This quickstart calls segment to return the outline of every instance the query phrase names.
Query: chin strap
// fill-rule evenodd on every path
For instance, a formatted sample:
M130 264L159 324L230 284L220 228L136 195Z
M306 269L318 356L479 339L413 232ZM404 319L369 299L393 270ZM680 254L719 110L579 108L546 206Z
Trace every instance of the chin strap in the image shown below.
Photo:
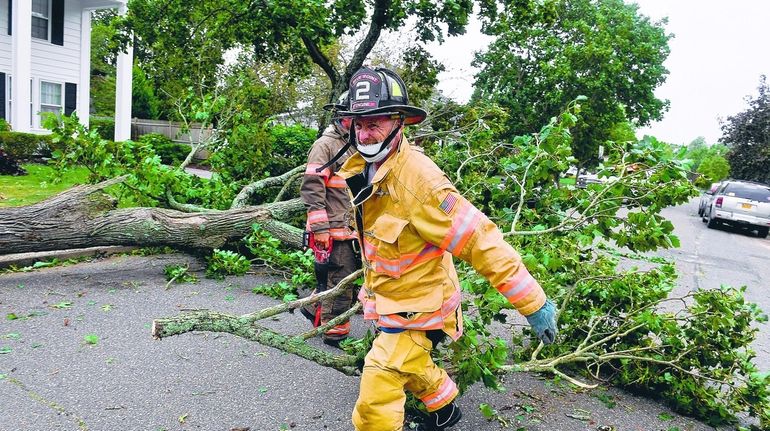
M350 131L348 134L348 139L345 145L326 163L320 167L316 168L316 172L319 173L333 164L343 156L352 145L354 146L356 137L355 128L355 120L351 121Z

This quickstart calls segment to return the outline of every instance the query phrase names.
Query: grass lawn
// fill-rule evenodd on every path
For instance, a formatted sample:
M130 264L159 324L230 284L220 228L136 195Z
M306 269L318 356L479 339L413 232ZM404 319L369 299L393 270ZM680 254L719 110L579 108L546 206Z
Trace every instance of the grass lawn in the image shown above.
M84 168L71 169L62 177L62 181L58 183L52 183L54 171L52 167L40 164L27 164L22 166L29 174L24 176L8 176L0 175L0 207L14 207L34 204L71 187L76 184L85 184L88 176L88 171Z

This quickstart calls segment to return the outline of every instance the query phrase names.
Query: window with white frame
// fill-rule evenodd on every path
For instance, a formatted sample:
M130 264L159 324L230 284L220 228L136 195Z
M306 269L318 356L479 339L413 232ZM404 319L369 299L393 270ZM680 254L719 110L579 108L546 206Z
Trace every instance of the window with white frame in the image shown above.
M49 0L32 0L32 37L35 38L47 40L49 39L49 33L50 15L49 11L50 4Z
M12 109L13 91L12 80L12 76L8 75L7 78L7 100L8 104L6 113L7 121L13 125ZM34 109L33 104L33 91L34 93L33 79L30 79L30 110L29 123L31 127L33 124L33 113ZM58 88L59 95L59 106L57 110L53 110L49 111L59 113L61 110L61 84L44 83L45 84L49 84L60 87ZM41 89L41 98L42 96L42 88ZM41 82L41 87L43 83L44 82Z
M40 81L40 112L51 112L57 114L61 114L63 106L62 88L62 84Z

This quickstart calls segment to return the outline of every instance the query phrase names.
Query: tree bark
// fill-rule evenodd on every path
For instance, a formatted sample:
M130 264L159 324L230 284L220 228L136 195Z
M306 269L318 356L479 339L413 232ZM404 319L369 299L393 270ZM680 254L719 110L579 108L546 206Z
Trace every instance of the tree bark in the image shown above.
M272 347L317 363L323 366L334 368L348 375L358 375L355 356L344 354L336 355L309 345L305 341L303 337L282 334L253 323L249 318L242 316L236 316L202 310L198 311L185 313L178 316L158 319L153 322L152 335L158 339L193 331L225 332L254 341L266 346Z
M250 197L257 191L268 187L281 186L291 179L296 174L302 172L306 169L306 165L304 164L278 176L266 178L255 182L248 185L243 188L234 199L231 205L231 208L238 208L245 207Z
M258 223L282 241L297 247L301 247L301 229L279 222L305 210L302 203L297 199L258 206L248 206L222 211L207 211L191 213L155 208L132 208L116 209L116 200L100 190L120 182L124 179L117 178L90 186L78 186L37 204L25 207L0 209L0 254L20 253L101 246L125 245L144 246L168 246L182 248L217 248L229 241L239 240L252 232L252 224Z
M159 339L194 331L224 332L245 338L315 362L323 366L330 367L349 375L359 375L358 357L347 354L335 355L306 343L307 339L321 334L334 326L347 320L361 308L361 304L357 303L350 309L323 325L303 334L293 335L283 334L257 324L257 322L303 306L339 296L364 272L360 269L345 277L332 289L304 298L280 304L251 313L239 316L235 316L206 310L195 310L172 317L167 317L154 320L152 327L152 337Z

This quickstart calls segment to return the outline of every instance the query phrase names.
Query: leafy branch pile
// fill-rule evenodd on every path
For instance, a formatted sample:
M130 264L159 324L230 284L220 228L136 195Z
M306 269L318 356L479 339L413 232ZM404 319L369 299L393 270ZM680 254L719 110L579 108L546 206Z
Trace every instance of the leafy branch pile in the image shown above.
M455 172L457 186L499 224L507 239L520 251L528 268L560 306L558 343L547 347L538 344L525 325L523 331L514 331L512 342L494 335L494 325L517 326L506 300L465 264L460 269L467 328L463 339L442 349L441 358L455 373L461 388L481 379L488 386L497 387L497 375L504 371L522 370L551 372L581 387L595 386L580 381L590 379L633 388L668 400L675 408L715 425L734 422L736 414L746 413L759 419L760 427L770 426L770 375L760 372L752 361L755 355L750 346L758 331L755 323L768 321L756 305L744 302L744 288L724 287L720 290L694 291L678 299L671 296L677 277L673 264L660 259L647 259L647 268L629 267L618 257L639 252L678 246L679 242L673 232L673 225L659 213L663 208L685 202L695 193L686 176L688 163L684 158L685 148L675 154L669 146L649 137L641 141L607 142L607 158L596 170L603 183L580 188L559 181L572 161L570 130L580 109L579 101L533 136L518 137L509 143L487 138L504 117L496 110L453 112L454 126L467 130L462 140L449 133L434 141L427 151L448 172ZM488 124L479 129L480 117Z

